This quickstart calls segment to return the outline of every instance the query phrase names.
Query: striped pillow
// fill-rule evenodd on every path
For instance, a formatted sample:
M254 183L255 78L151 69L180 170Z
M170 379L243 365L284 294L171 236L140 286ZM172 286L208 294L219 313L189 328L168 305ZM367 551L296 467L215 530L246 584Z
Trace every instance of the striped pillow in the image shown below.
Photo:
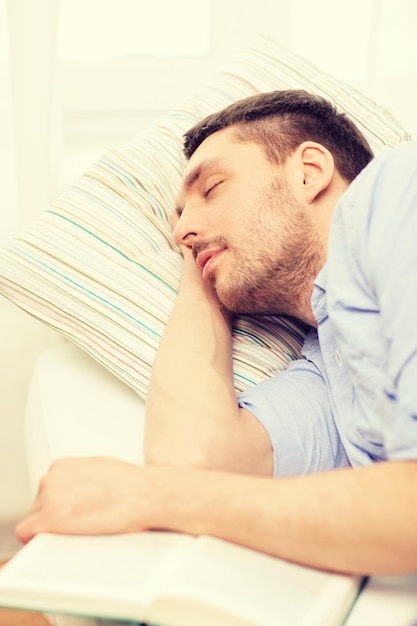
M183 257L172 244L169 220L184 165L181 146L183 133L198 120L236 100L258 92L276 89L301 88L323 95L349 114L365 134L375 152L409 138L390 113L350 87L316 68L307 61L264 37L258 37L253 45L234 58L189 100L156 125L121 147L108 150L73 186L69 188L0 254L0 292L32 315L51 326L83 348L145 398L152 365L158 345L176 296ZM304 326L286 318L237 318L234 327L234 374L236 390L240 391L282 371L291 359L298 357L305 330Z

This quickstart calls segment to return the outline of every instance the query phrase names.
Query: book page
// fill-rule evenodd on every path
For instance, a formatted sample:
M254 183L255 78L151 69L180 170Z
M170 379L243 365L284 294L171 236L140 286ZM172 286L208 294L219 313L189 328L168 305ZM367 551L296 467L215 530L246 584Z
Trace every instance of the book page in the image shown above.
M158 579L169 564L170 558L184 545L195 540L190 537L173 533L146 532L146 533L99 536L38 535L23 548L0 572L0 606L12 607L78 615L134 619L142 617L149 594L149 588L152 578Z
M199 537L176 575L170 580L163 598L155 601L151 614L153 622L167 620L172 607L179 611L178 598L183 598L220 608L230 615L240 616L242 623L264 626L337 626L341 624L358 590L359 581L351 577L323 572L294 564L214 538ZM173 626L178 622L166 621ZM181 612L185 620L184 606ZM230 624L238 624L234 619ZM222 625L230 622L223 620Z
M345 614L356 590L353 578L334 575L296 565L217 539L206 537L195 538L174 533L149 532L145 533L95 537L89 536L38 535L9 562L0 573L0 606L36 610L44 612L153 622L166 626L213 626L216 622L226 626L337 626L343 621L339 609Z
M361 626L375 624L379 626L417 626L417 572L393 576L374 576L367 582L346 622L346 626Z

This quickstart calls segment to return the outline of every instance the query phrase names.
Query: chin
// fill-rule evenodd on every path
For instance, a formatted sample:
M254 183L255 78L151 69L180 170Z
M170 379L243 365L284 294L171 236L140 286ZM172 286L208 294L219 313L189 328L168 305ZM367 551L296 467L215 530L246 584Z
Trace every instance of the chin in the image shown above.
M229 311L234 314L245 315L254 315L271 314L270 310L265 312L264 307L257 306L255 302L251 302L249 298L243 297L230 297L230 293L226 295L218 296L218 298L222 305Z
M233 314L246 315L277 315L283 312L276 307L280 300L275 297L275 288L271 289L259 289L256 284L248 284L240 279L240 289L238 280L232 289L230 286L230 277L226 284L213 278L211 283L219 301L223 306Z
M238 293L222 292L224 293L217 293L217 297L222 305L233 314L250 316L263 315L277 315L294 316L294 307L286 306L278 299L265 297L259 298L254 297L253 293L244 292Z

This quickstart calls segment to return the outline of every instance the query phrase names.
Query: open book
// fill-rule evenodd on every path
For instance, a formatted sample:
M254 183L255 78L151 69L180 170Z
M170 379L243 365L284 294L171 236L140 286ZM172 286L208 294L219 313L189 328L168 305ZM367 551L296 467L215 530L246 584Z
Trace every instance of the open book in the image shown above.
M53 613L152 623L162 626L340 626L355 599L361 582L359 578L319 571L287 562L222 540L203 536L198 538L169 532L148 532L144 533L108 536L94 536L38 535L17 553L0 572L0 606Z

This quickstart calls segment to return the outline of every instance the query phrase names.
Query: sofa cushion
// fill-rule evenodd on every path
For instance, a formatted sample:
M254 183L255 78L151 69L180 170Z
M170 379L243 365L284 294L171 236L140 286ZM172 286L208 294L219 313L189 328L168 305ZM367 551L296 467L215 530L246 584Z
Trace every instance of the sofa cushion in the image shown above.
M183 258L172 241L169 220L184 166L182 139L184 132L202 117L239 99L257 92L291 88L304 89L325 96L353 119L365 135L376 153L387 147L409 139L408 135L388 111L343 82L318 69L306 60L265 37L258 37L253 44L234 57L189 99L161 121L122 146L109 149L70 187L0 253L0 293L80 346L145 398L153 360L176 296ZM298 357L305 330L304 325L288 319L275 317L251 318L238 317L235 321L233 332L234 387L239 391L281 372L290 360Z

